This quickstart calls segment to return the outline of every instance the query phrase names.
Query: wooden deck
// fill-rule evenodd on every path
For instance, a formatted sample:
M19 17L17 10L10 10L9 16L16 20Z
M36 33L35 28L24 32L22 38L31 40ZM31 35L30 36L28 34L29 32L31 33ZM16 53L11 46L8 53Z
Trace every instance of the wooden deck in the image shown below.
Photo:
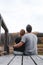
M11 55L0 56L0 65L43 65L43 56L39 55L26 56L24 55L19 55L9 54Z

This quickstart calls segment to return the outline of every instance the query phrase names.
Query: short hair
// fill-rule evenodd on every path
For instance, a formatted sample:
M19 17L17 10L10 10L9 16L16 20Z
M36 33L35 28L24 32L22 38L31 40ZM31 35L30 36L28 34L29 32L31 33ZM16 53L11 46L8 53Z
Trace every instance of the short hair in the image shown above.
M26 27L26 31L30 33L32 30L32 26L28 24Z
M20 30L20 34L22 37L25 33L25 30L23 29Z

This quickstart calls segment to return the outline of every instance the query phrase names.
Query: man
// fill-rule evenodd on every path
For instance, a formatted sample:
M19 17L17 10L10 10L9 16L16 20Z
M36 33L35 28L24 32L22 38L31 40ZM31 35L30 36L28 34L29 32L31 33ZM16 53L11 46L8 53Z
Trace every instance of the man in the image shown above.
M31 25L27 25L26 28L27 34L24 35L21 40L20 43L19 43L15 45L14 44L14 48L17 48L23 45L24 43L25 45L25 47L24 54L29 55L36 55L37 53L37 36L35 34L31 33L32 29L32 26Z

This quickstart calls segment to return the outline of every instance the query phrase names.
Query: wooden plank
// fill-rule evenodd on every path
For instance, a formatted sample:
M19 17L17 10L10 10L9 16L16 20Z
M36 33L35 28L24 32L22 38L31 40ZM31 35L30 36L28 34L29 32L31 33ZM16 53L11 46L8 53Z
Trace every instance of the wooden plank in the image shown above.
M21 65L22 56L16 56L13 60L9 65Z
M36 55L33 55L33 56L16 56L14 57L14 55L12 54L11 55L0 56L0 65L43 65L43 56L39 55L36 56ZM33 61L33 60L35 60ZM31 58L32 57L32 58ZM35 62L34 62L35 61Z
M1 43L1 14L0 16L0 45Z
M28 56L24 56L23 59L23 65L35 65L31 58Z
M43 55L37 55L40 56L42 59L43 57Z
M0 56L0 65L7 65L14 56L12 55L6 55L4 56Z
M39 57L36 55L32 56L31 56L35 62L36 64L37 65L43 65L43 60Z
M39 58L43 60L43 55L38 55Z

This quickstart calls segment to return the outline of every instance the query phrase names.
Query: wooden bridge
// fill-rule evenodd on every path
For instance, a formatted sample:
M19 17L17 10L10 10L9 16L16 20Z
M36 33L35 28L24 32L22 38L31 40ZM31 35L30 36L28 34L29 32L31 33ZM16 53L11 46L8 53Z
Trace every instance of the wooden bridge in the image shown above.
M4 51L8 52L6 53L10 55L6 55L0 56L0 65L43 65L43 54L42 56L40 55L35 55L27 56L19 53L18 55L18 51L16 55L15 53L13 54L9 54L9 49L8 44L9 46L7 39L8 41L8 30L0 14L0 33L1 31L1 25L5 31L5 38ZM0 34L0 44L1 42L1 32ZM41 48L43 48L42 46Z
M26 56L24 55L15 55L11 54L11 55L0 56L0 65L43 65L43 56L39 55Z

